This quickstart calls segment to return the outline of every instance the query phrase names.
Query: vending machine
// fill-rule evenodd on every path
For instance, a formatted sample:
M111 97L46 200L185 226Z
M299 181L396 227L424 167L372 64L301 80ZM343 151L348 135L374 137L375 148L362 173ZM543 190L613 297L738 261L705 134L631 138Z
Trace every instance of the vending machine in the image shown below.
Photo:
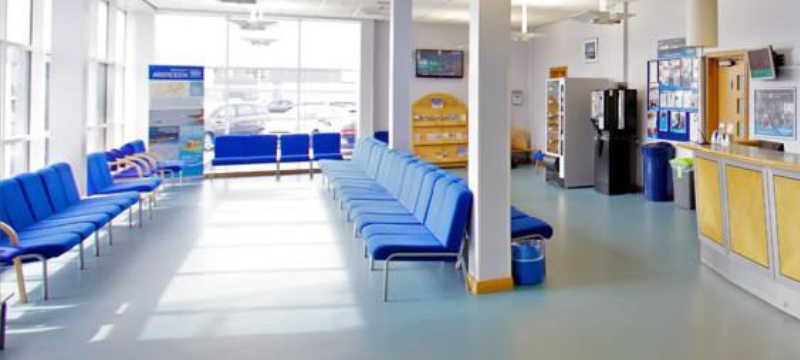
M613 82L605 79L585 78L560 78L556 79L548 79L546 83L546 137L545 162L547 182L553 185L566 188L589 187L594 185L594 141L595 129L590 121L592 104L591 97L593 91L610 88Z
M591 122L594 126L596 131L594 138L594 160L595 188L598 192L609 195L623 194L635 191L635 156L637 137L637 106L637 97L636 90L616 89L609 89L592 92L592 111Z

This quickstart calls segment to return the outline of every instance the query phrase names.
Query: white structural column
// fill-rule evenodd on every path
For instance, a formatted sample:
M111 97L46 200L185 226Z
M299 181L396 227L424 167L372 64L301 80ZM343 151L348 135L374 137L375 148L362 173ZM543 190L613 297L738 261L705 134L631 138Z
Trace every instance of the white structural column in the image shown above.
M477 293L506 290L512 288L510 257L510 123L508 111L507 81L511 45L510 0L470 0L469 109L469 185L474 194L472 230L469 251L470 258L469 269L472 291Z
M364 137L374 136L374 80L375 46L375 24L374 20L361 20L361 48L359 97L360 99L360 117L358 127L358 137Z
M410 94L409 90L413 64L412 57L412 0L393 0L391 5L390 48L389 117L390 148L405 150L410 150Z
M52 162L66 162L71 165L79 187L85 191L86 165L86 143L88 107L88 72L90 48L90 29L93 29L94 19L91 12L93 2L86 0L53 0L53 18L51 84L50 158Z

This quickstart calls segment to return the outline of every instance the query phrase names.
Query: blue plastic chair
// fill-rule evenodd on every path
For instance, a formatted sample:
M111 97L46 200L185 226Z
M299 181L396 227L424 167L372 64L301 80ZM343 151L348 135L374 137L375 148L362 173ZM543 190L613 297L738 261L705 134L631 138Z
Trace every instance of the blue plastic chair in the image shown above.
M313 158L314 161L327 160L343 160L341 149L341 133L316 133L312 135Z

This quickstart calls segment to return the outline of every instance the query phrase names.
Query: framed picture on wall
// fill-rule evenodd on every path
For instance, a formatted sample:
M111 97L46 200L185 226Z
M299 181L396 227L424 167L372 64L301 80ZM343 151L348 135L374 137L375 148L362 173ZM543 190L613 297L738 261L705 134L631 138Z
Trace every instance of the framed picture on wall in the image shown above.
M797 89L792 87L785 88L763 88L754 90L753 109L753 132L756 138L783 140L793 140L796 138L797 116Z
M599 57L599 45L598 38L591 38L583 41L582 46L584 62L587 63L593 63L598 61Z

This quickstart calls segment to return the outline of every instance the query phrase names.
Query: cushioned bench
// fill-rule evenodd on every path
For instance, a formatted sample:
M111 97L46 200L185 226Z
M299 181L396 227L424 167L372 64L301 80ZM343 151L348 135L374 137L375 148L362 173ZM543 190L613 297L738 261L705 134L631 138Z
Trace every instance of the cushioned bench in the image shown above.
M341 151L341 133L314 133L312 136L313 161L319 162L322 161L340 161L344 159Z
M309 176L313 178L313 163L310 154L310 136L307 134L285 134L280 136L280 154L279 163L296 163L307 162L309 166Z
M182 170L186 163L182 160L162 160L157 154L147 151L146 146L143 140L136 140L124 145L120 150L126 155L136 158L141 158L148 162L157 173L165 174L169 174L171 178L178 177L182 182Z
M216 137L214 151L215 157L212 161L212 171L214 166L231 166L244 165L277 164L278 173L280 173L280 165L277 152L278 146L278 137L275 135L226 135Z
M100 195L108 195L137 193L147 199L151 217L153 213L153 209L156 204L158 193L162 180L160 177L150 177L127 181L115 181L112 175L104 153L96 153L88 155L87 166L87 192L89 196Z

